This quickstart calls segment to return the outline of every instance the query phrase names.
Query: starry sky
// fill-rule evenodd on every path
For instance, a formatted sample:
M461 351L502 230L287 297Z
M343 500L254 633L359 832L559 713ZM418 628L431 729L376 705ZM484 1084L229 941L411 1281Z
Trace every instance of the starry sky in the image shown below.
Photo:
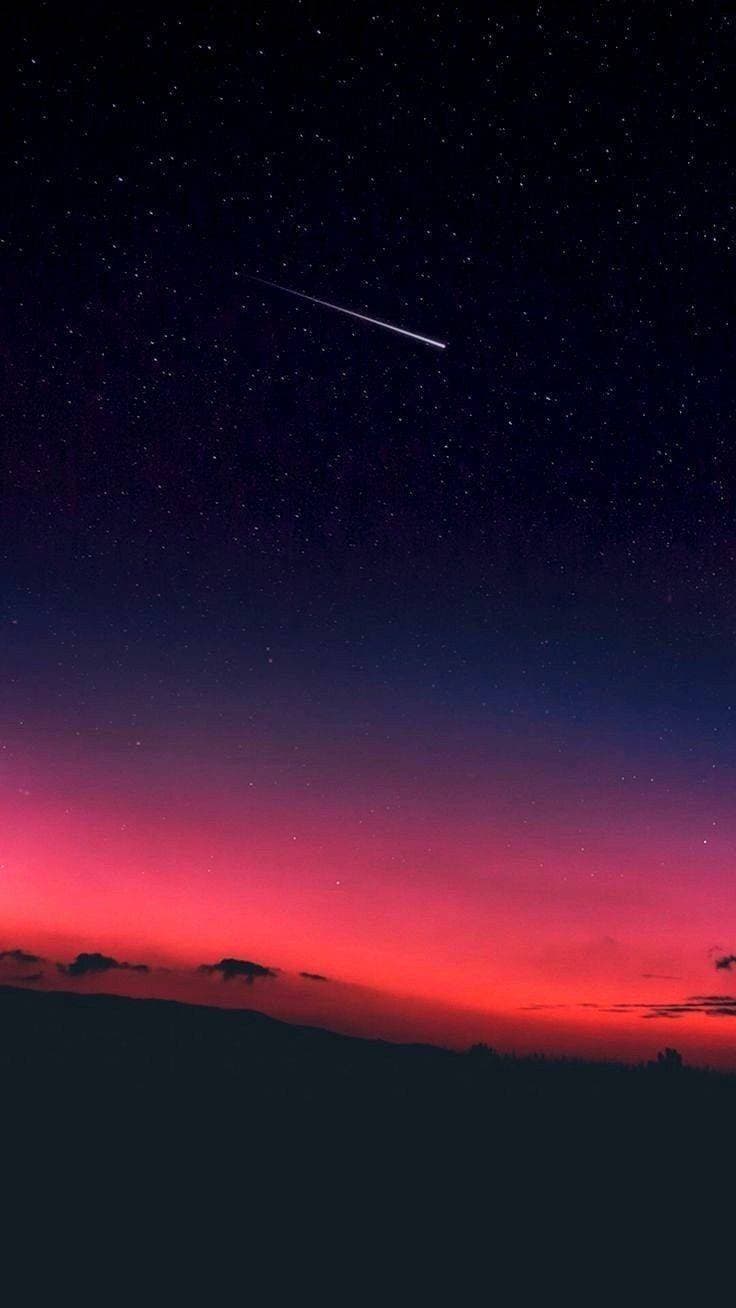
M0 977L243 1004L364 1033L628 1057L672 1042L701 1060L735 1063L736 943L736 551L732 300L733 196L727 73L733 57L733 19L721 5L460 6L336 7L317 4L60 7L32 1L11 14L1 82L9 141L3 177L0 669ZM442 352L260 285L256 275L448 343ZM223 958L265 968L228 975ZM107 961L65 971L79 953Z

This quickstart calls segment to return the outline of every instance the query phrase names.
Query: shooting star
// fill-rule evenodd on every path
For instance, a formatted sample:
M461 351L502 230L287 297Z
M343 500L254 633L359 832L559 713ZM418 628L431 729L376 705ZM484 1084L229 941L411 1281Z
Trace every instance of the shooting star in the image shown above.
M446 344L400 327L365 315L343 307L306 294L251 274L246 274L250 280L302 299L331 309L370 324L375 325L438 349L445 350Z

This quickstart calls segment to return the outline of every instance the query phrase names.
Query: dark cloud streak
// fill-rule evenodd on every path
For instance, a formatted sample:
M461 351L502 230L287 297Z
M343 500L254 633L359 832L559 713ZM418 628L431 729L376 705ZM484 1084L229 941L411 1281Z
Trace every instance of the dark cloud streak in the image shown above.
M76 978L94 974L102 974L114 970L123 970L146 974L150 971L148 964L134 964L124 961L120 961L97 952L79 954L70 964L57 963L57 968L62 974Z
M256 979L276 977L277 973L274 969L250 961L231 958L223 958L216 964L203 964L197 969L201 973L212 975L220 973L223 980L227 982L237 978L243 979L248 985L252 985Z
M637 1014L646 1018L677 1018L685 1015L698 1013L712 1017L736 1017L736 995L715 994L690 996L680 1001L658 1003L625 1001L606 1005L591 1003L581 1004L577 1007L585 1007L596 1010L601 1013L623 1015L628 1014L632 1015ZM561 1007L556 1005L532 1005L527 1008Z

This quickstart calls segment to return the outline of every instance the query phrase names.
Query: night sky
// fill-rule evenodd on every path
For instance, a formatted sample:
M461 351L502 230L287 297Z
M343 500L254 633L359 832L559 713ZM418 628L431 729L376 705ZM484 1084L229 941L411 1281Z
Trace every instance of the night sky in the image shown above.
M672 1044L706 1060L736 1063L736 896L736 471L733 452L733 196L727 75L733 59L733 16L711 3L502 6L229 6L54 6L31 2L12 20L3 55L2 385L0 697L0 977L237 1003L353 1031L615 1055ZM262 286L255 275L447 343L444 352ZM258 973L214 967L223 958L258 965ZM107 961L61 972L81 952Z

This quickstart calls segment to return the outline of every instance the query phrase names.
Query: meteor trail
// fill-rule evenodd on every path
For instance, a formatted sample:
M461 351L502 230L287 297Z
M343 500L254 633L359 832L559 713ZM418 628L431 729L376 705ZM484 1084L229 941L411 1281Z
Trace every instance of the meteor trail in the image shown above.
M343 307L306 294L251 274L245 274L251 280L324 307L328 307L339 312L370 324L379 326L412 339L439 349L446 349L446 344L427 337Z

